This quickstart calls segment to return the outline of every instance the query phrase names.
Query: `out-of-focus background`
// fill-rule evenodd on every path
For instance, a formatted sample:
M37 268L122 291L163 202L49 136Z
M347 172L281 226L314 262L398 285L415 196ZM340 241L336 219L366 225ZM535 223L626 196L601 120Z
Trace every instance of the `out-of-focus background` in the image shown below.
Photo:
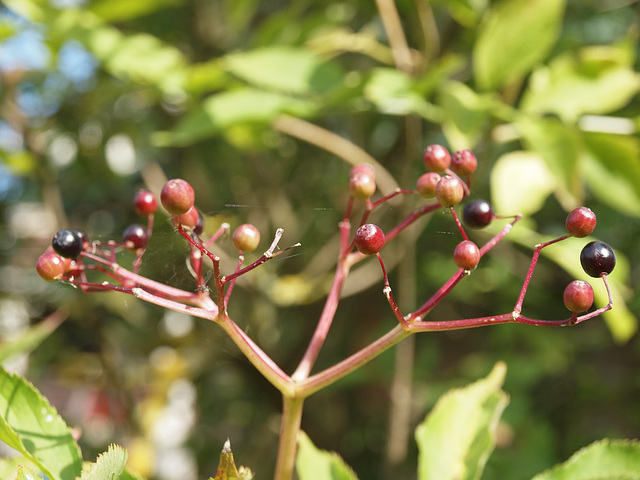
M150 478L190 480L214 475L222 443L229 437L237 460L267 478L272 473L279 425L280 397L214 324L157 308L118 293L84 294L68 285L44 282L35 274L35 263L57 230L68 225L85 230L92 240L119 239L127 225L144 221L133 213L132 198L141 186L158 192L166 178L181 177L193 184L209 235L223 222L256 224L262 233L261 252L278 226L285 229L282 246L300 242L303 246L247 275L231 299L230 314L288 373L295 368L313 331L336 257L337 226L347 202L350 164L372 156L378 163L379 191L413 187L423 170L422 151L430 143L474 150L479 160L470 197L491 199L498 214L524 213L526 218L431 315L442 320L511 312L536 243L563 234L566 214L577 205L589 205L599 220L593 236L614 246L619 262L611 276L615 310L575 328L551 329L518 325L419 335L307 401L303 427L318 447L338 451L363 479L415 478L416 450L412 432L444 391L484 376L498 359L509 366L505 388L512 398L499 429L498 447L486 469L484 479L527 479L596 439L640 436L640 343L637 335L640 215L640 79L637 56L639 15L637 2L620 0L435 0L368 1L8 0L0 10L0 333L5 349L50 314L64 308L69 317L27 354L3 356L5 366L25 374L80 432L85 458L93 458L113 441L128 447L131 467ZM451 255L459 235L451 217L438 211L383 250L396 294L406 311L423 303L455 270ZM355 270L316 369L334 364L392 327L395 322L382 294L378 265L371 260ZM573 278L586 279L577 259L586 239L549 248L536 269L522 313L535 318L558 319L569 316L561 301L564 288ZM185 265L186 246L160 211L141 272L151 278L186 289L196 288ZM423 201L412 196L376 211L373 220L388 229ZM606 303L603 286L594 280L598 307ZM219 250L234 255L230 239L221 240ZM409 392L393 401L392 385ZM481 244L489 232L470 233ZM125 266L133 257L124 251L119 257Z

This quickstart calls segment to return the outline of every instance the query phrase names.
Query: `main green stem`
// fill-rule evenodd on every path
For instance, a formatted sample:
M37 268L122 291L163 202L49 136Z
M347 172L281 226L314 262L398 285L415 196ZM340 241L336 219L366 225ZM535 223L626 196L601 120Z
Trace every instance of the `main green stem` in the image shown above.
M283 410L277 460L274 476L274 480L289 480L293 478L295 463L298 438L300 430L302 414L303 410L304 398L290 397L283 395Z

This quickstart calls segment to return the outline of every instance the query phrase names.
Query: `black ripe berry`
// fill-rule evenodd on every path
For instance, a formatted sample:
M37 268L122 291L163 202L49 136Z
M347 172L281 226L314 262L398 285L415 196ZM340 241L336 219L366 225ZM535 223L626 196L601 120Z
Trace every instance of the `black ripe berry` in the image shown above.
M142 226L138 224L133 224L127 227L123 233L123 239L127 248L134 250L142 249L146 247L149 239L147 233L146 229Z
M609 275L614 268L616 263L616 257L611 247L606 243L598 241L594 241L587 244L582 250L580 256L580 262L585 272L592 277L599 277L604 274Z
M72 259L78 257L82 250L84 241L86 239L86 235L82 232L75 229L67 228L59 231L55 234L52 240L52 247L56 253L63 257Z
M465 205L462 214L462 219L466 226L478 229L483 228L490 224L490 223L494 217L494 212L492 206L486 200L478 199L479 200L474 200Z

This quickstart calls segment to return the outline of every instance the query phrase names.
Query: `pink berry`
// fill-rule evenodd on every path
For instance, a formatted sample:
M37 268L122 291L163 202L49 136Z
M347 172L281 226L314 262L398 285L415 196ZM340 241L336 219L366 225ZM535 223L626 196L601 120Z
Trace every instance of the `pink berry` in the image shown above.
M194 204L195 198L195 194L191 185L183 179L171 179L163 187L161 193L161 203L168 213L175 215L180 215L187 212Z
M200 218L199 213L196 207L192 206L188 211L180 215L174 215L173 220L175 224L180 224L184 227L192 229L196 227Z
M385 243L385 235L381 228L374 224L363 224L357 230L355 236L355 244L357 249L362 253L366 255L372 255L377 253L381 250Z
M48 250L40 256L37 261L36 268L37 272L41 278L47 281L54 281L61 278L70 264L72 260L63 258L52 250Z
M251 224L242 224L234 232L232 239L234 245L236 249L242 252L250 252L254 250L258 247L260 240L260 234L257 228Z
M596 224L596 214L587 207L582 206L575 209L568 214L566 221L566 227L570 235L578 238L582 238L588 236L594 231Z
M458 267L467 270L473 270L478 265L480 258L480 254L479 249L475 243L468 240L464 240L457 245L454 251L454 261Z
M422 175L418 178L417 184L417 188L418 192L422 197L427 198L431 198L435 197L436 187L437 183L440 181L441 177L438 173L433 172L429 172Z
M477 159L475 155L469 150L459 150L453 154L451 161L451 169L457 174L464 177L472 174L476 170L477 166Z
M565 305L571 312L578 313L586 311L592 306L594 299L594 293L592 287L588 282L581 280L573 280L565 289L563 295L563 300Z
M146 229L141 225L137 224L133 224L127 227L123 233L123 239L127 248L132 250L136 250L146 248L149 238Z
M444 207L451 207L457 205L464 198L464 188L461 181L457 177L451 176L443 176L436 186L436 200Z
M141 216L147 216L154 213L157 209L157 201L155 197L151 191L142 189L136 194L134 198L134 208L137 214Z
M443 172L451 166L451 156L448 150L444 147L440 145L435 144L429 146L425 149L423 157L425 165L428 170L439 173Z
M368 164L358 164L351 169L350 176L350 182L349 187L351 195L355 198L366 199L372 196L376 189L375 174L373 167Z

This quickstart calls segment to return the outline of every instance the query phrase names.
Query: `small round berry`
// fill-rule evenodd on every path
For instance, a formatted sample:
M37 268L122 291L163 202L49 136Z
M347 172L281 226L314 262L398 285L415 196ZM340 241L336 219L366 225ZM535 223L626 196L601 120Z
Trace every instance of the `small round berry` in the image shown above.
M454 251L454 261L458 267L467 270L473 270L478 265L480 258L480 254L479 249L475 243L468 240L464 240L457 245Z
M444 207L451 207L456 205L464 198L464 188L461 181L457 177L449 176L443 176L438 182L436 186L436 200Z
M611 247L606 243L598 241L593 241L584 246L580 255L580 262L585 272L592 277L599 277L604 274L609 275L614 268L616 263L616 257Z
M59 279L62 277L71 261L62 257L52 250L48 250L39 257L37 261L36 268L38 275L43 279L47 281L54 281Z
M462 216L463 222L469 227L479 229L483 228L490 224L494 217L494 212L490 203L485 200L479 199L467 203L463 209Z
M260 240L260 234L257 228L251 224L241 224L234 232L232 239L234 245L236 249L242 252L250 252L254 250L258 247Z
M63 257L72 259L77 257L82 251L84 243L86 239L86 234L76 229L67 228L59 231L55 234L52 240L52 246L56 253Z
M375 171L374 167L370 164L366 163L361 163L353 166L350 172L350 176L360 173L365 174L371 176L375 181Z
M425 165L428 170L439 173L444 171L450 167L451 163L451 156L448 150L444 147L440 145L435 144L429 146L425 149L423 157Z
M563 300L565 305L570 312L578 313L586 311L592 306L594 299L594 293L592 287L588 282L581 280L573 280L565 289L563 295Z
M437 183L440 181L441 177L438 173L433 172L429 172L422 175L418 178L417 185L417 190L420 195L425 198L431 198L435 197L436 187Z
M193 205L195 200L195 194L191 185L183 179L171 179L163 187L161 191L161 203L168 213L175 215L180 215L187 212Z
M143 189L136 194L134 198L134 208L137 214L141 216L147 216L154 213L157 209L158 204L156 199L152 192L148 190Z
M467 176L472 174L476 170L477 166L477 159L475 155L469 150L460 150L454 153L451 159L451 169L457 174L461 176Z
M197 235L201 235L203 233L204 229L204 218L202 214L198 211L198 219L196 224L193 228L193 232Z
M188 211L180 215L174 215L173 218L174 224L180 224L184 227L192 229L195 228L198 223L199 219L199 213L196 207L192 206Z
M588 236L594 231L596 224L596 216L593 211L586 207L582 206L571 211L567 217L566 222L566 227L570 235L578 238L582 238Z
M368 171L367 167L371 167L371 165L363 164L365 168L356 169L358 165L352 169L350 176L349 190L351 195L355 198L362 199L366 199L370 197L374 194L376 189L375 176ZM372 167L371 171L373 171Z
M366 255L372 255L377 253L381 250L385 243L385 235L381 228L374 224L362 224L357 230L355 236L355 244L357 249L362 253Z
M146 229L141 225L137 224L133 224L128 226L123 233L123 238L126 247L132 250L144 249L147 245L149 240Z

